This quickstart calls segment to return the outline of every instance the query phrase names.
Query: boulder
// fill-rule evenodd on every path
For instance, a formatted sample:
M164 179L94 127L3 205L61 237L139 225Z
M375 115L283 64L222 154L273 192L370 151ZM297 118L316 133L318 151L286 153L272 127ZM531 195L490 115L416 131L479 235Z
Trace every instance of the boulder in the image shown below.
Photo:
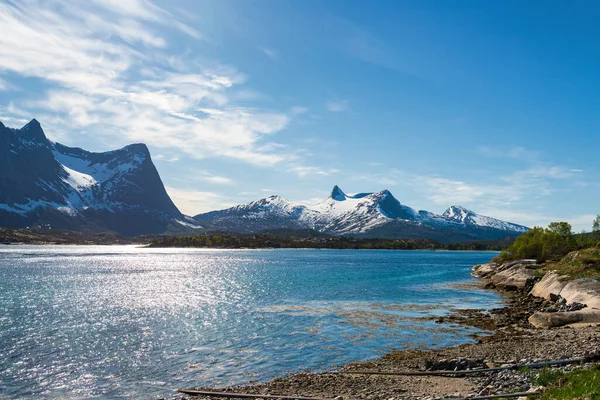
M560 296L566 299L569 304L576 302L584 304L591 308L600 310L600 282L596 281L597 280L583 278L567 282L563 289L560 292Z
M479 278L484 278L489 276L495 274L498 267L500 267L496 264L492 263L488 263L486 264L482 264L476 265L471 269L473 270L472 275Z
M554 302L558 300L561 292L567 283L567 277L560 275L555 271L550 271L538 282L535 284L530 293L534 296L543 298L549 301Z
M600 310L587 308L578 311L564 312L556 312L552 313L544 312L537 312L529 317L529 322L537 328L548 328L564 326L584 326L596 324L600 324Z
M550 271L544 276L542 280L535 284L530 293L535 296L540 297L553 302L557 300L561 297L565 299L568 304L577 303L585 304L588 308L600 309L600 282L587 278L578 279L569 281L568 277L560 275L555 271Z
M516 264L491 276L490 281L497 287L509 290L514 289L526 289L534 282L536 277L534 270L527 268L520 264Z

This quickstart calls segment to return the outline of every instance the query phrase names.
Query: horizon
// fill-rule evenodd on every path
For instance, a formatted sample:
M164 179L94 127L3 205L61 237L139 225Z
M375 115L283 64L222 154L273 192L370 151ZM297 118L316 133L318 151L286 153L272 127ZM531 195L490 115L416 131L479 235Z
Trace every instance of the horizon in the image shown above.
M600 29L595 23L600 7L590 1L566 14L560 3L476 2L459 3L385 2L365 4L357 2L233 1L137 1L122 4L112 1L72 5L29 2L0 2L0 24L5 27L0 43L0 122L17 129L33 118L39 120L49 140L92 151L109 151L136 142L146 143L171 199L184 214L193 215L245 203L276 194L302 205L325 199L334 185L361 193L389 189L401 203L438 214L456 204L484 215L530 227L547 225L553 221L569 221L574 231L589 230L599 211L596 200L600 192L597 178L600 119L593 113L600 107L599 86L595 73L600 65L600 46L594 40Z

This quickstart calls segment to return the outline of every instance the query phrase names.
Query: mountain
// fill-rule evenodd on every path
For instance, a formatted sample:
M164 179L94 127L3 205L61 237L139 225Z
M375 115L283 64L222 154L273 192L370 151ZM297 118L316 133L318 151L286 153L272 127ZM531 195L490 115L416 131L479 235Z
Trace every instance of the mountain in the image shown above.
M503 230L519 232L521 233L527 231L526 227L512 223L503 221L497 219L476 214L476 213L461 206L453 205L446 210L442 215L444 217L448 219L463 223L468 226L477 226L493 228Z
M452 206L441 215L422 210L418 211L401 203L387 190L374 193L347 194L336 185L327 199L311 207L293 203L277 195L224 210L200 214L193 217L204 226L217 230L227 230L237 232L257 232L276 229L311 229L331 235L345 235L358 237L403 238L426 238L444 242L499 239L518 235L528 230L527 227L480 215L460 206Z
M300 227L308 227L306 220L314 213L304 206L294 204L283 198L277 195L274 195L263 199L240 205L224 210L218 211L214 211L198 215L193 218L200 223L206 229L225 230L250 233L273 229L297 229Z
M150 233L162 233L171 229L184 229L190 224L173 203L167 194L147 148L144 144L132 144L121 149L102 153L95 153L49 141L38 121L34 119L20 129L7 128L0 121L0 226L17 228L38 225L50 226L55 228L94 232L113 232L128 236Z

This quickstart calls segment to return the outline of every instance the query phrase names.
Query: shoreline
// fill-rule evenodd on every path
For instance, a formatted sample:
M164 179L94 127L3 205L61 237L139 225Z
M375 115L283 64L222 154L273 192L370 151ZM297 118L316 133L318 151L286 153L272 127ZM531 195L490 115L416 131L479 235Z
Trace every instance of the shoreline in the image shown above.
M530 288L506 290L489 286L485 279L478 277L478 281L485 290L494 290L502 296L505 306L487 311L473 309L459 310L440 318L438 322L472 326L484 330L483 334L474 336L476 342L440 349L393 351L373 360L344 364L336 371L297 373L282 377L277 377L268 382L217 388L198 388L194 389L244 393L347 399L397 400L402 399L425 400L452 398L457 399L469 396L507 393L534 390L529 374L518 369L459 377L428 376L377 375L352 374L351 371L400 371L459 370L494 367L509 364L539 362L588 357L597 353L600 348L600 324L576 329L567 326L548 329L537 329L528 322L529 317L549 304L546 300L528 294ZM566 370L579 368L578 366L560 367Z

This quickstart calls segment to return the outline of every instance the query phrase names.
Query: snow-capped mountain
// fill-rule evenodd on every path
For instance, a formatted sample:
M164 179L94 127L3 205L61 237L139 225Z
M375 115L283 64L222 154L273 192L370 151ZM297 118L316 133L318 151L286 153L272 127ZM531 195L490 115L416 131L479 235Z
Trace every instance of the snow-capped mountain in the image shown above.
M528 230L528 228L520 225L485 216L480 215L470 210L458 205L453 205L446 210L442 215L445 218L459 222L460 222L466 225L486 227L509 231L513 231L522 233Z
M240 205L224 210L208 212L204 214L200 214L194 217L205 228L238 232L258 232L271 229L294 229L303 228L310 225L307 221L312 218L314 213L305 206L295 204L277 195L274 195L263 199Z
M47 224L55 228L96 231L111 231L126 235L164 232L169 224L179 225L177 221L189 223L173 203L166 192L146 146L142 144L133 144L118 150L101 153L94 153L52 142L47 139L38 121L34 119L21 129L10 129L0 123L0 227L22 227Z
M459 206L453 206L441 215L422 210L418 211L401 203L387 190L371 193L346 194L336 185L327 199L313 206L296 204L277 196L270 197L224 210L194 216L202 225L216 229L246 232L255 232L272 229L312 229L334 235L348 235L366 237L409 238L430 238L441 241L477 240L494 239L518 235L529 228L480 215Z

